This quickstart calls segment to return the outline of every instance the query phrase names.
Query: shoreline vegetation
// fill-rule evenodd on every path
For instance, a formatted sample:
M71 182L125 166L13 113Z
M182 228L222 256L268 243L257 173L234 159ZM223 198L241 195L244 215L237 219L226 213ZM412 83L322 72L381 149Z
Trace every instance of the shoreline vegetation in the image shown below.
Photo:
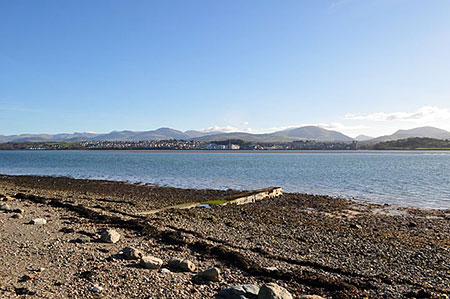
M235 139L223 141L211 142L176 140L144 141L97 141L75 142L12 142L0 144L0 150L98 150L159 151L175 151L179 150L194 151L285 151L320 151L324 150L331 151L377 150L450 150L450 140L446 140L430 138L421 138L417 137L374 143L351 141L353 142L325 142L309 140L289 142L269 143L259 143L251 142Z
M1 209L0 213L1 265L0 297L5 298L26 295L47 298L146 298L215 298L224 298L232 292L245 292L247 298L255 298L257 291L282 288L296 298L448 298L450 285L450 210L431 210L380 205L324 196L289 193L270 199L265 199L251 204L202 207L180 210L163 208L195 201L213 203L237 196L242 191L181 189L110 181L75 179L60 177L20 176L0 175ZM142 216L142 212L162 208L161 212Z

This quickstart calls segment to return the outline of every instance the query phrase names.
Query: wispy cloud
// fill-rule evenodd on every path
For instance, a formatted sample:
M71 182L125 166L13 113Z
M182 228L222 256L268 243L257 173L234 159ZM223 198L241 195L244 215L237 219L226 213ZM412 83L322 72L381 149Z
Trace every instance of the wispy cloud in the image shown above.
M362 125L346 125L341 123L333 122L334 123L324 124L317 124L317 126L327 129L332 130L339 130L346 131L359 130L366 129L369 127Z
M380 112L366 115L356 114L349 114L345 115L345 118L351 120L359 120L382 121L402 121L425 122L446 119L450 119L450 110L447 108L441 108L433 106L424 106L413 112L396 112L390 113Z
M234 132L243 131L238 128L231 126L210 126L212 127L205 128L200 130L200 131L205 132L213 132L217 131L222 132Z

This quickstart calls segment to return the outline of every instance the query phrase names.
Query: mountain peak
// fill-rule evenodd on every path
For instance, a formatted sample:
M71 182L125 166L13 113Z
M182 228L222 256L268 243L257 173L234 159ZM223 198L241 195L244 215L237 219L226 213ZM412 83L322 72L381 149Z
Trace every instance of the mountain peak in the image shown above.
M281 131L273 133L283 134L287 136L295 139L304 140L331 141L335 142L336 141L344 141L348 142L353 140L353 139L339 132L325 129L321 127L317 126L305 126L296 128L286 131Z

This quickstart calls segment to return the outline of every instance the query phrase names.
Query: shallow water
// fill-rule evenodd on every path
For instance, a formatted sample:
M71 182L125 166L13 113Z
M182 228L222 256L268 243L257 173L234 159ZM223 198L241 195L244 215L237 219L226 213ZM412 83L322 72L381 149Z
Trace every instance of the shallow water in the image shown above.
M383 203L430 208L450 208L450 152L436 151L383 151L313 152L235 152L231 153L219 152L138 152L78 151L0 151L0 174L22 174L64 176L79 178L115 180L137 182L187 188L242 189L253 189L271 186L282 186L285 191L352 197L377 203Z

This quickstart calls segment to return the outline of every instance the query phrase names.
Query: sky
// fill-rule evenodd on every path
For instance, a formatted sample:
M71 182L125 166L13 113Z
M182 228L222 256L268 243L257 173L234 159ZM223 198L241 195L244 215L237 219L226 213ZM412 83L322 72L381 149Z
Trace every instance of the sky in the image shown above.
M238 131L259 133L306 125L318 125L354 136L361 134L376 136L392 133L397 130L429 125L450 130L450 0L346 0L282 1L250 0L246 1L174 0L156 1L88 0L66 1L0 1L0 134L82 132L107 132L115 130L151 130L164 126L179 129Z

